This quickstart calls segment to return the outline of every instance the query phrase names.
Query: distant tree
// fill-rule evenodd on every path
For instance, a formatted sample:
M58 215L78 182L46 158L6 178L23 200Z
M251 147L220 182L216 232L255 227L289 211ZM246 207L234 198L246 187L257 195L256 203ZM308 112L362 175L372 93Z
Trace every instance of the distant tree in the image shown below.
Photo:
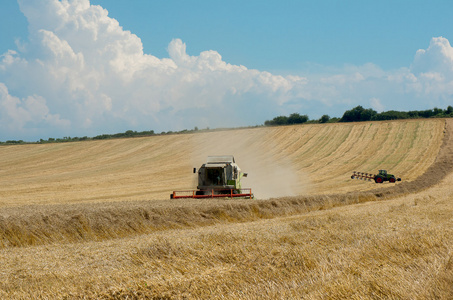
M378 113L375 110L371 109L364 109L362 113L360 115L360 121L367 121L372 120L372 118Z
M421 116L419 115L419 111L408 111L407 114L408 114L410 118L420 118Z
M433 116L442 116L444 115L444 111L442 109L435 107L433 110Z
M430 117L434 116L434 111L432 109L428 109L430 110L418 111L418 115L421 117L426 118L432 118Z
M340 120L342 122L368 121L373 119L372 118L378 113L372 109L365 109L361 106L358 106L354 108L345 112Z
M284 116L279 116L269 121L266 121L265 124L267 126L281 125L285 125L288 124L288 117Z
M108 134L103 134L101 135L100 135L93 137L93 139L98 140L108 139L112 136Z
M297 113L292 113L289 117L285 116L280 116L273 118L275 119L265 121L264 125L269 126L284 125L299 124L306 123L309 119L310 118L306 115L301 115Z
M133 136L135 132L131 130L127 130L124 134L124 136Z
M319 119L319 123L326 123L330 120L330 116L328 115L324 115Z
M377 114L373 119L374 120L390 120L403 119L407 119L411 117L405 112L394 111L392 110L393 111L388 111Z
M309 118L308 117L307 115L301 115L297 113L294 113L290 115L287 120L287 124L301 124L307 122Z
M340 121L340 118L336 117L331 117L333 118L330 118L328 122L331 123L335 123Z
M453 113L453 107L452 106L448 106L446 110L446 114L448 115L452 115Z

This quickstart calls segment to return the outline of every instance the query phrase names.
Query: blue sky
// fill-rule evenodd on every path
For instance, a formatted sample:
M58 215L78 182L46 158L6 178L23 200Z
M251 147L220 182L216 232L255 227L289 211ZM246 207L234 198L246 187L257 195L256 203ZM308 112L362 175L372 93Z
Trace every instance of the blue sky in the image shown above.
M452 1L365 1L361 0L351 1L338 0L322 1L264 1L260 0L206 1L123 1L97 0L90 3L100 5L108 10L110 16L118 20L123 28L139 36L144 44L145 52L160 57L168 57L166 50L168 43L174 38L181 38L188 46L188 53L194 56L205 50L216 50L221 54L224 60L230 63L264 71L305 72L304 67L306 63L312 63L338 67L347 64L361 65L370 62L374 63L385 69L406 67L411 63L416 50L427 47L432 37L442 36L450 40L453 36L453 24L451 12L453 7Z
M0 6L0 140L13 139L36 140L51 137L95 135L105 133L123 132L130 129L164 131L211 127L230 127L259 125L276 116L297 112L315 119L324 114L340 117L345 110L360 105L378 110L401 110L443 108L453 103L453 51L449 43L453 38L452 1L156 1L75 0L69 1L46 0L5 1Z

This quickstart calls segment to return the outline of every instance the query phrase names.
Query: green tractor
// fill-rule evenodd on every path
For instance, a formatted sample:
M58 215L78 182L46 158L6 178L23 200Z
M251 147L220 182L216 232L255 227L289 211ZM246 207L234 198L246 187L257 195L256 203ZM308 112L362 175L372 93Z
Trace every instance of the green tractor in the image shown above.
M367 173L354 171L352 175L351 174L351 179L355 179L366 180L370 181L373 180L377 183L383 183L384 181L388 181L392 183L394 183L397 181L401 181L401 178L397 178L392 174L388 174L386 170L379 170L379 174L375 175L371 173Z
M401 178L397 178L392 174L388 174L386 170L379 170L379 174L375 175L374 178L375 182L378 183L383 183L384 181L388 181L392 183L396 182L397 181L401 181Z

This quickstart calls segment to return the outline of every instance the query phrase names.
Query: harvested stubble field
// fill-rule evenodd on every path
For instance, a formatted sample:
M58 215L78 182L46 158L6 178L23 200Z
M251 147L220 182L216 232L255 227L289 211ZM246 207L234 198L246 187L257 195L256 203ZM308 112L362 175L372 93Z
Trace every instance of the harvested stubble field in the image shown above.
M310 125L203 132L192 134L60 144L7 146L0 149L0 298L21 299L34 298L153 299L280 299L383 298L406 299L452 299L453 293L453 120L426 120ZM253 189L257 199L169 200L169 193L175 189L192 189L196 184L191 169L201 165L208 155L233 154L241 168L250 174L244 183ZM379 185L371 182L349 179L352 171L375 172L382 167L403 178L401 183Z

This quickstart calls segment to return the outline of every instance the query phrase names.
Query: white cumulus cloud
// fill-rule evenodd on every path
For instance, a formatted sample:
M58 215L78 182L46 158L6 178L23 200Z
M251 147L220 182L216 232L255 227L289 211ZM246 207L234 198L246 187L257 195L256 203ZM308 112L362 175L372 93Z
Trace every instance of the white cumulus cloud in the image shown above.
M277 107L291 98L290 91L293 85L305 85L299 76L283 77L226 63L217 51L209 50L202 52L197 56L187 55L185 43L179 39L173 39L168 47L169 58L160 58L144 53L141 39L129 31L124 30L116 20L108 16L107 10L90 4L89 0L18 0L20 8L29 22L30 40L17 51L11 50L2 55L0 66L0 82L9 89L9 93L19 98L37 97L46 103L49 115L58 115L71 126L61 128L61 135L82 135L124 131L128 128L163 130L179 130L196 126L228 126L253 125L264 122L255 116L250 117L251 108L244 108L250 100L256 105L269 105ZM31 120L18 113L14 126L23 131L34 126ZM46 132L45 126L41 123L42 132ZM52 126L50 118L47 125Z
M371 98L370 101L371 108L372 108L378 112L380 112L384 111L384 107L381 102L380 99L376 98Z
M62 120L58 114L50 114L44 98L35 95L29 96L24 99L20 99L10 95L6 86L2 83L0 83L0 125L3 130L7 131L11 134L19 136L25 133L23 132L31 129L26 128L26 126L31 127L33 132L35 128L42 126L53 126L62 128L70 126L70 121L66 120Z
M445 76L450 78L453 74L453 49L447 39L442 37L437 37L432 39L427 49L419 49L416 53L411 69L414 73L419 74L424 73L431 74L435 73L441 76Z

